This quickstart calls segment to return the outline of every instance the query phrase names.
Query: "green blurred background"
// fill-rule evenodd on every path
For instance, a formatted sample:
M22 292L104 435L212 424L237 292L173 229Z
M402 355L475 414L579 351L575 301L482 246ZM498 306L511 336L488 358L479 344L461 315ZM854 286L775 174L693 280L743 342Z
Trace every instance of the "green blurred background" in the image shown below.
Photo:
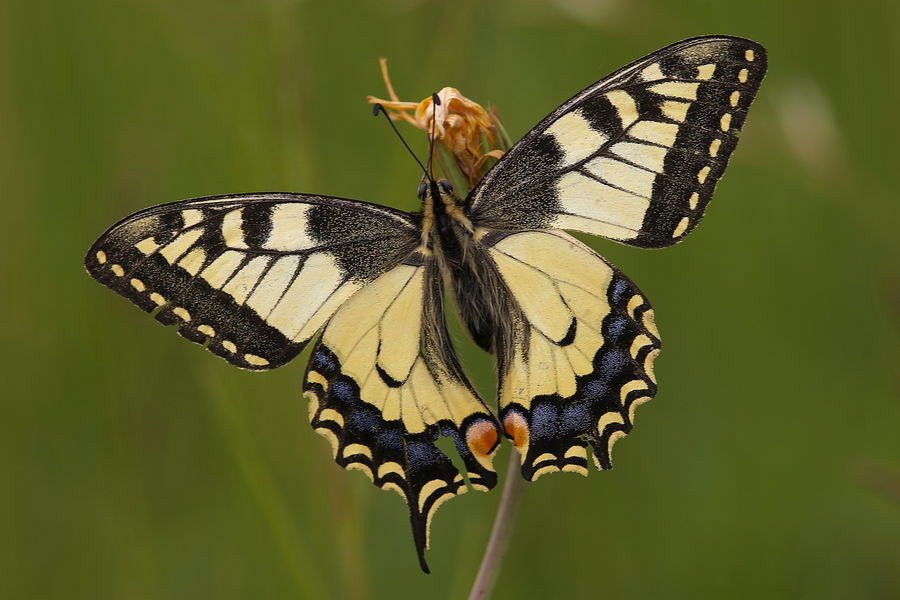
M473 580L500 495L471 493L443 506L432 524L431 576L419 572L402 499L333 464L329 444L309 428L301 394L302 360L269 374L242 373L165 328L88 277L81 266L85 250L106 227L135 210L162 202L217 193L290 190L359 198L413 211L419 171L382 120L372 119L365 95L385 95L376 59L389 56L394 84L403 100L419 100L448 84L499 109L514 140L576 91L622 65L676 40L710 32L747 36L769 47L771 68L704 224L683 245L663 251L640 251L600 240L591 243L638 283L654 304L664 340L657 399L640 409L636 430L615 448L616 470L591 476L551 475L528 487L495 598L900 598L900 352L899 123L900 6L898 2L582 0L473 1L117 0L8 0L0 4L0 275L0 598L20 599L464 598ZM479 385L490 397L494 383L482 356L465 352ZM405 127L415 149L424 150L424 136Z

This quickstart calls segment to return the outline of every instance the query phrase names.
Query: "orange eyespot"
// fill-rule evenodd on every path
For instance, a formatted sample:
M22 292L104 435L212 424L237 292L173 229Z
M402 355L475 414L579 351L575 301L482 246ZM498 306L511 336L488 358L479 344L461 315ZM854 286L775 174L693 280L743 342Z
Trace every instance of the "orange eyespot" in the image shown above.
M484 457L489 455L496 449L499 439L499 433L494 424L487 420L480 420L475 422L466 429L466 441L469 447L474 454L479 457Z
M510 412L504 419L503 425L508 436L512 438L514 444L517 448L521 448L527 445L529 441L529 436L528 425L524 417L518 412Z

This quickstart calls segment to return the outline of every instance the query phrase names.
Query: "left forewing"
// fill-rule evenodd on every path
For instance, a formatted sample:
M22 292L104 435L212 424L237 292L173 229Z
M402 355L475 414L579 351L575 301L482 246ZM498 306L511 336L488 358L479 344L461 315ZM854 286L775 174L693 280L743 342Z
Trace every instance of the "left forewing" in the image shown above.
M117 223L98 239L88 253L84 263L92 277L128 299L166 325L177 324L179 334L243 369L263 370L278 367L295 357L340 305L358 289L404 259L415 249L420 235L410 215L389 208L331 197L279 193L225 195L165 204L140 211Z
M304 389L310 404L310 418L314 429L331 441L335 458L342 467L363 471L378 487L397 491L408 504L416 546L423 569L427 571L424 556L432 516L442 502L467 490L464 477L434 443L440 435L451 438L466 467L468 480L473 488L486 491L495 485L497 478L490 461L500 439L495 419L466 379L450 346L443 318L442 284L435 262L412 260L398 266L357 292L341 307L326 326L310 357Z
M508 357L500 366L500 422L522 456L522 476L531 481L545 473L562 470L587 474L587 442L592 446L596 468L611 469L611 445L631 430L636 406L652 398L657 388L652 364L660 349L660 340L651 306L634 284L599 255L564 232L549 230L514 233L501 238L488 251L519 309L521 323L513 323L512 349L497 354Z

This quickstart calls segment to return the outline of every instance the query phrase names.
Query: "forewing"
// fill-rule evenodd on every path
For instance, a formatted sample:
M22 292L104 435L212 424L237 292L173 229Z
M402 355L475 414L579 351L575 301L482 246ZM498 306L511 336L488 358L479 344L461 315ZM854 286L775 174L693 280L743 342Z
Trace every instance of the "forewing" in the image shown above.
M407 257L417 247L419 232L407 213L360 202L327 197L292 194L249 194L208 197L157 206L135 213L110 228L89 250L84 264L93 278L125 297L164 324L177 324L179 333L240 368L262 370L279 367L295 357L335 311L352 294Z
M652 365L660 349L660 340L651 306L635 285L600 256L565 232L549 230L513 233L500 238L487 249L514 303L511 335L499 335L498 340L510 340L513 348L501 349L499 408L500 422L522 456L522 476L531 481L545 473L562 470L587 474L587 441L593 448L594 462L598 469L611 469L611 445L632 429L635 407L652 398L657 389Z
M331 441L336 461L344 468L362 470L377 486L398 492L408 504L416 547L423 570L428 571L423 555L428 543L430 521L439 504L468 490L462 475L434 443L441 435L451 438L467 470L467 478L473 488L485 491L495 486L497 477L490 460L500 440L495 418L478 397L462 372L449 340L443 316L443 281L434 262L419 256L391 270L353 295L332 317L313 350L308 367L304 389L310 403L310 419L314 429Z
M664 247L680 241L700 220L738 140L738 133L766 71L766 52L762 46L740 37L708 36L675 43L621 69L579 93L547 117L507 153L472 192L470 202L473 221L486 227L501 229L570 229L598 235L639 247Z

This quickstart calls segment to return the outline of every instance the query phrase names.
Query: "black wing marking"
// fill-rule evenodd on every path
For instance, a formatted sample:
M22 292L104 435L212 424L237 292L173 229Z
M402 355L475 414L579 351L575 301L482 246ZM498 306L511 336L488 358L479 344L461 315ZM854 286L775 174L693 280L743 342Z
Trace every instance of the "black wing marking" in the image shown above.
M310 404L310 419L315 430L331 441L336 461L344 468L362 470L379 488L396 490L408 504L415 543L423 570L428 571L423 552L428 546L430 522L435 511L445 500L468 491L463 476L434 443L439 436L451 437L466 467L469 483L477 490L488 491L498 480L491 463L500 436L496 420L466 379L450 344L443 316L443 283L433 259L399 265L352 296L332 317L313 350L308 367L304 389Z
M180 336L207 346L210 351L241 368L257 370L273 369L293 359L347 297L407 257L419 242L418 229L410 215L384 207L338 198L282 193L217 196L200 198L152 207L129 216L110 228L90 249L84 263L92 277L128 299L164 324L178 324Z
M678 242L698 224L737 143L739 131L766 71L766 53L763 47L744 38L709 36L680 41L622 68L571 98L535 127L500 160L471 193L469 202L473 223L496 229L536 229L553 228L577 230L642 247L664 247Z

